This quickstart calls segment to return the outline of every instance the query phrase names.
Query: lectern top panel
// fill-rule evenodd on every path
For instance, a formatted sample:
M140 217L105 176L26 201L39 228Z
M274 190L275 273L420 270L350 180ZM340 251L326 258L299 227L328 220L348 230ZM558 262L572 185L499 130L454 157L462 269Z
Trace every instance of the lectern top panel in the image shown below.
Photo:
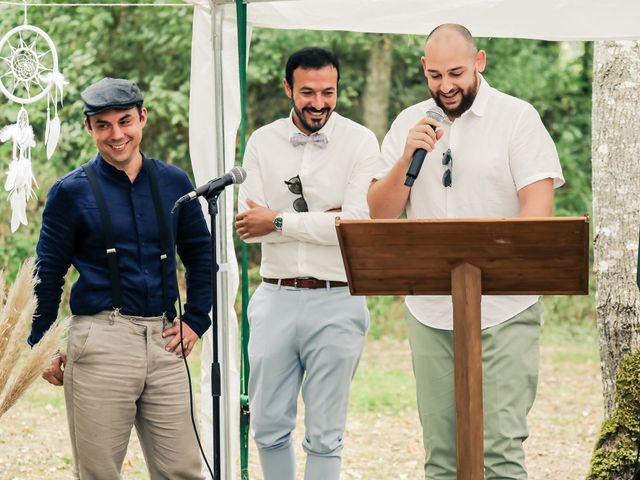
M336 220L336 227L351 292L355 295L435 295L451 293L451 269L457 265L468 262L482 270L482 294L588 294L588 217L545 217L543 218L427 220Z

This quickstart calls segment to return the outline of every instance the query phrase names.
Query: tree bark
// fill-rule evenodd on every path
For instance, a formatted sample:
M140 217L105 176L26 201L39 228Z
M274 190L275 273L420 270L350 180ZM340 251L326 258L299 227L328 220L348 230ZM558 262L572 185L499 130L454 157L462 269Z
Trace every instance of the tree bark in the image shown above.
M640 217L640 115L640 41L607 41L595 43L594 59L592 127L593 131L592 155L593 181L594 270L596 277L596 304L604 398L605 417L610 417L615 408L616 372L622 359L640 347L640 297L636 283L637 254Z
M392 68L392 36L384 34L376 35L367 64L367 79L362 98L363 110L363 123L376 134L377 138L381 142L388 130L389 124L388 115Z

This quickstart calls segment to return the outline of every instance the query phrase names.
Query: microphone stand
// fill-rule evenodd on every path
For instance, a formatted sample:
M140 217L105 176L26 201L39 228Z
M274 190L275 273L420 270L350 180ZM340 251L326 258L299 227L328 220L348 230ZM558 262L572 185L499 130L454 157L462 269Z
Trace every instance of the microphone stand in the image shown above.
M218 213L218 207L217 202L221 191L214 191L213 193L204 196L208 203L208 210L210 217L212 267L211 272L212 306L212 351L211 382L213 433L213 470L214 476L213 480L221 480L220 442L221 436L220 425L221 372L218 349L218 322L217 287L217 274L219 267L217 263L216 234L216 216Z

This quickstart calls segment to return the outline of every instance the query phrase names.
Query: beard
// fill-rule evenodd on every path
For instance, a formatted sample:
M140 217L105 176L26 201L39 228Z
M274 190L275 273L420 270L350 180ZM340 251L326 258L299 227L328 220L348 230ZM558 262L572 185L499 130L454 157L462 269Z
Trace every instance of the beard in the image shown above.
M318 131L325 125L329 118L333 110L331 108L327 107L317 110L311 107L304 107L300 109L293 103L293 109L296 116L304 128L309 133L314 133ZM317 119L312 119L311 122L308 122L303 113L308 112L313 114L317 114L321 113L326 115L325 116Z
M441 108L449 118L458 118L471 107L476 97L479 87L479 83L477 75L474 75L476 79L475 83L466 90L459 89L462 96L462 98L459 105L453 109L448 109L442 101L439 93L435 92L429 88L429 91L437 106Z

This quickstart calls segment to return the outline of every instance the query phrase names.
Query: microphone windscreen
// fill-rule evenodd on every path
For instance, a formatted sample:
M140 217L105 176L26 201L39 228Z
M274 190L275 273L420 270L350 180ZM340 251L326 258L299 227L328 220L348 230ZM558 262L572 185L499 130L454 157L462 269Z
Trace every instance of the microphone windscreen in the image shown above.
M441 123L444 119L445 114L441 108L435 105L434 105L427 111L426 116L427 117L435 120Z
M245 169L236 166L232 168L229 172L229 173L233 179L233 183L236 184L240 184L244 182L247 176Z

